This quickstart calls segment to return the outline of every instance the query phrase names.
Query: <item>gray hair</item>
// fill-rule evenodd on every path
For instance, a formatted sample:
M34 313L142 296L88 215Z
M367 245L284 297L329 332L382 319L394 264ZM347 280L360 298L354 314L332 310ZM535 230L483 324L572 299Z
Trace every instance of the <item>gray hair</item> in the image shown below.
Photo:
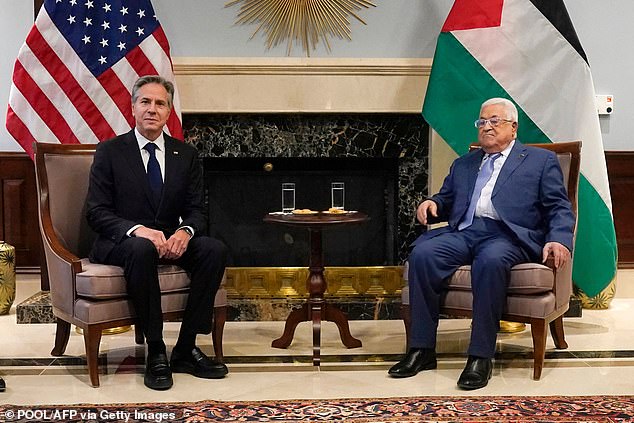
M501 105L504 107L506 114L506 118L511 120L514 122L518 122L518 111L514 103L507 99L503 98L492 98L488 100L481 104L480 113L486 106L497 105Z
M174 94L174 86L171 82L160 76L156 75L147 75L139 78L135 83L132 89L132 103L135 103L138 98L139 94L138 92L141 87L147 84L154 83L160 84L164 87L167 92L168 96L168 106L171 110L172 107Z

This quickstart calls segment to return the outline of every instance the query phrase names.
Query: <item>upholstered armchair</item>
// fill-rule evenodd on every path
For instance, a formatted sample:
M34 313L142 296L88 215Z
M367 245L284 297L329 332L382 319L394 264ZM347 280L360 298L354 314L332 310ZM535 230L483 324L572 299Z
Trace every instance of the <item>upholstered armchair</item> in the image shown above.
M531 263L520 264L512 268L510 283L508 288L506 308L502 316L503 320L530 324L533 342L533 350L534 364L533 379L540 379L544 363L548 324L556 349L567 349L567 344L564 338L563 315L568 309L572 288L572 263L558 270L554 266L553 259L549 258L545 264ZM441 301L441 314L459 317L471 317L472 309L472 299L470 273L470 266L462 266L447 280L447 290ZM581 141L548 144L531 144L534 146L548 149L556 153L561 166L567 191L574 213L577 214L577 193L579 174ZM402 291L402 314L408 340L411 319L409 305L409 289L407 283ZM405 277L406 281L408 269L405 265Z
M54 357L63 355L69 339L71 323L82 329L90 380L93 387L99 387L98 360L99 346L103 330L133 324L135 320L134 310L127 297L123 269L119 267L91 263L87 257L96 234L89 227L85 218L85 201L88 188L90 170L95 150L95 145L66 145L34 143L39 212L39 224L44 247L53 312L57 319L55 344L51 353ZM186 271L174 265L160 265L159 270L159 282L161 287L163 316L165 320L176 320L181 316L186 304L190 281ZM223 360L222 344L223 330L226 319L227 296L223 281L215 299L212 337L216 359ZM136 343L143 343L143 333L137 330Z

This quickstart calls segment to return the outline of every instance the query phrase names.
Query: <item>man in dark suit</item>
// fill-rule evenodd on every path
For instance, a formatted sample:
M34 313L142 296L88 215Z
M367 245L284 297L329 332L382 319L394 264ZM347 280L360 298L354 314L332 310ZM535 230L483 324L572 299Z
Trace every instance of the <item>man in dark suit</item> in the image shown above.
M167 135L163 131L172 107L174 88L170 82L159 76L145 76L136 81L132 91L132 110L136 125L132 131L98 145L91 170L87 204L87 219L90 225L99 235L93 246L90 259L94 262L124 267L127 289L148 345L144 383L152 389L169 389L172 385L172 371L189 373L201 378L223 378L227 373L226 366L207 357L195 344L197 334L209 334L212 328L213 302L224 272L227 248L218 240L205 236L206 224L203 202L202 171L194 148ZM157 266L161 261L179 265L189 273L191 281L190 291L178 339L168 364L166 349L162 334L163 324Z
M473 296L473 317L467 364L458 381L458 386L463 389L476 389L486 386L491 376L499 321L504 307L511 267L519 263L544 261L553 254L556 267L560 267L570 260L575 219L563 182L563 176L555 153L543 149L524 146L517 140L518 114L515 105L507 99L493 98L482 104L479 118L475 123L481 148L455 159L439 193L422 202L417 209L417 218L423 226L433 219L448 221L448 226L428 231L415 240L409 262L410 303L412 322L409 351L404 358L388 371L392 377L410 377L422 370L437 368L435 349L440 300L447 278L461 265L470 264Z

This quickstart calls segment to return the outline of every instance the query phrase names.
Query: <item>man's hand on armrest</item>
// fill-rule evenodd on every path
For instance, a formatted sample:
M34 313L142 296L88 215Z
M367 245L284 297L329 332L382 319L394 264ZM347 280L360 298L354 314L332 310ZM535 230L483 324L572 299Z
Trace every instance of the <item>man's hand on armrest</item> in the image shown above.
M429 213L434 217L438 217L437 205L434 201L430 200L425 200L418 206L416 215L419 222L423 225L427 225L427 218Z
M557 242L549 242L544 245L543 251L543 262L545 263L550 254L552 255L554 262L555 267L558 269L562 268L571 258L570 251L563 245Z

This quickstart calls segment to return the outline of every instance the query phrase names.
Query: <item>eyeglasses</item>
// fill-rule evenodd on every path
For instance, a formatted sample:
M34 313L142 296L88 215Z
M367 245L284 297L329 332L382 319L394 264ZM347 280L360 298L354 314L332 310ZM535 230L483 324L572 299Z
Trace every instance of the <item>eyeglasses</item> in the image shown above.
M474 123L475 127L479 129L480 129L486 126L487 122L493 127L498 127L501 123L506 122L513 122L513 120L508 119L504 119L497 117L491 117L493 118L485 119L477 119Z

